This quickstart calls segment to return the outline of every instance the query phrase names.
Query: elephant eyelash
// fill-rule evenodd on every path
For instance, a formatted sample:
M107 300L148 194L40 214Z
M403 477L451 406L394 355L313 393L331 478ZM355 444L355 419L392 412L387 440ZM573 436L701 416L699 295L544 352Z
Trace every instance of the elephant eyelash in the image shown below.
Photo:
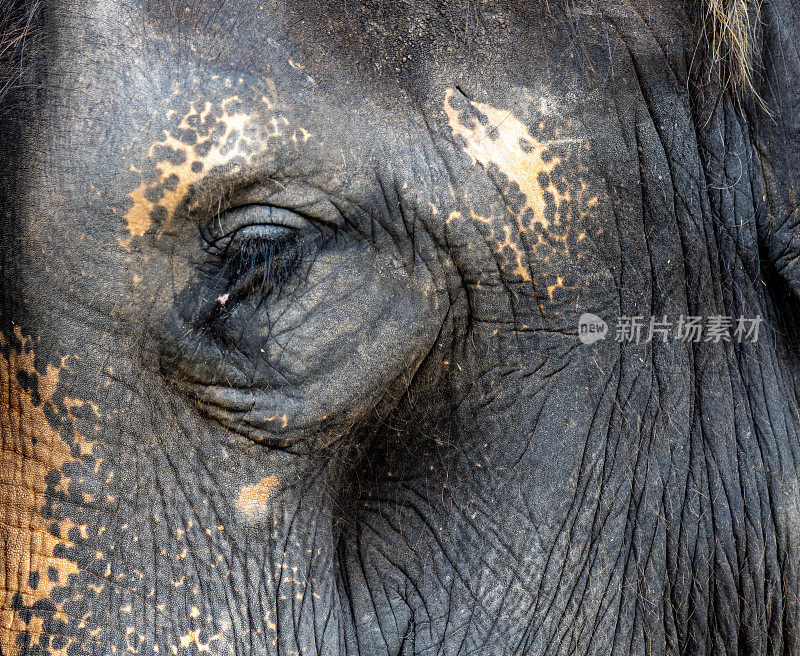
M277 288L289 278L297 267L300 260L300 242L295 233L279 236L253 236L242 240L229 246L225 258L224 269L229 282L228 291L217 299L217 303L221 306L249 295L266 296Z

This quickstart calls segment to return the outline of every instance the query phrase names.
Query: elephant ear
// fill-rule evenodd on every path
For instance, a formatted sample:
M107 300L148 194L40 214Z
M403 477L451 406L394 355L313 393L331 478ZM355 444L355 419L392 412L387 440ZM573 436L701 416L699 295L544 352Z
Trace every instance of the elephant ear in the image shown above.
M755 60L756 90L760 98L753 99L749 113L752 118L755 142L761 160L766 208L758 220L758 229L763 251L799 298L800 296L800 0L764 0L760 6L760 27L762 46Z

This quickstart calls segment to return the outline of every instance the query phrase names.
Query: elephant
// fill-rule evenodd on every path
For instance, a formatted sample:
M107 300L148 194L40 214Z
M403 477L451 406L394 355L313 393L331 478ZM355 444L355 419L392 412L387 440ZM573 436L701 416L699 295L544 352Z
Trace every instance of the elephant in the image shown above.
M3 656L249 656L786 655L800 653L800 4L799 0L576 0L568 2L477 0L3 0L0 44L0 269L0 650Z

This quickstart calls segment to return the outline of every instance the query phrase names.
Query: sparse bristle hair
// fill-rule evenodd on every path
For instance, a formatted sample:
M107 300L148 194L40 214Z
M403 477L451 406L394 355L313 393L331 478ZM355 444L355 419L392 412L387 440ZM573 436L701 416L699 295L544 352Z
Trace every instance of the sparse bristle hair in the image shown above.
M725 86L731 86L741 92L755 93L753 75L756 60L757 32L760 19L760 0L704 0L704 20L708 54L712 69L720 75Z
M40 4L38 0L0 0L0 104L7 94L20 80L24 70L26 58L26 50L35 32L35 18L38 12Z

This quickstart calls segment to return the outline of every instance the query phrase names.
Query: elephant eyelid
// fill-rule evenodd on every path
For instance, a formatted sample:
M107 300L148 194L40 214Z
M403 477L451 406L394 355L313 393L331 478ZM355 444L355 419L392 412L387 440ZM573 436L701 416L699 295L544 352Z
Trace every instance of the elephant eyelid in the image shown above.
M210 252L223 253L228 250L228 246L237 238L241 239L244 233L251 233L259 235L265 235L271 232L277 234L290 230L301 231L307 228L311 220L296 211L280 207L257 203L230 207L215 213L213 217L201 227L200 233Z

